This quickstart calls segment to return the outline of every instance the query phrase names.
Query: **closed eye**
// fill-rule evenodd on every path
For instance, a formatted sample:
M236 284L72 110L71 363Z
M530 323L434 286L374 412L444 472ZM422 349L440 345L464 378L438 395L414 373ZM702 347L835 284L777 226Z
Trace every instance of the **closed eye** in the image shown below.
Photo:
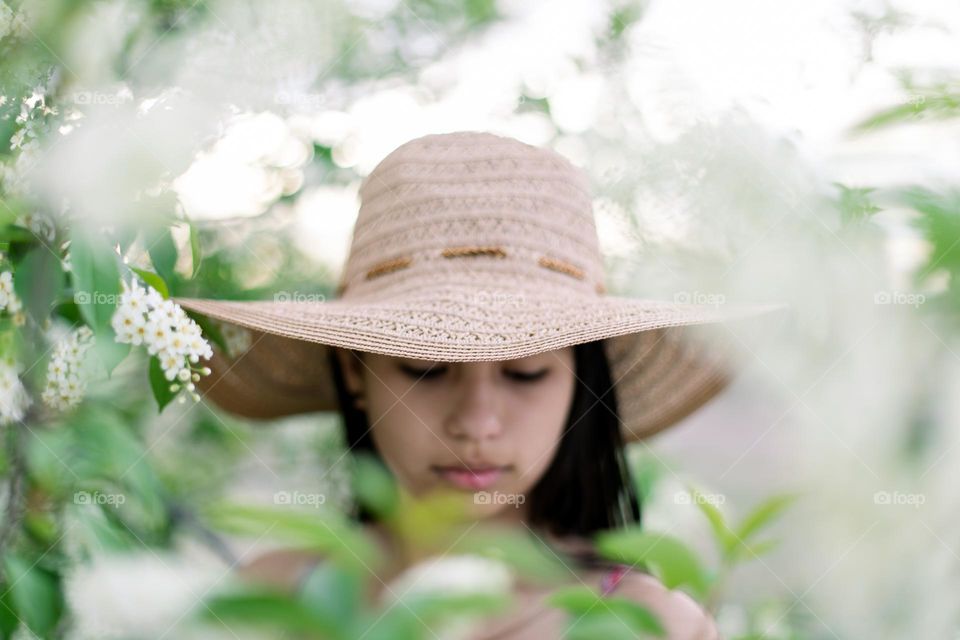
M419 380L427 380L437 378L441 376L447 371L447 367L431 367L422 369L401 364L400 369L407 375L412 378ZM545 377L549 371L548 367L537 371L532 372L516 371L505 371L504 375L515 381L523 383L531 383L539 380Z
M520 382L533 382L545 377L549 370L550 369L544 369L532 372L512 371L506 372L506 375Z
M401 364L400 369L406 374L411 377L419 380L424 379L430 379L438 377L445 372L445 368L439 367L432 367L425 369L420 369L406 365Z

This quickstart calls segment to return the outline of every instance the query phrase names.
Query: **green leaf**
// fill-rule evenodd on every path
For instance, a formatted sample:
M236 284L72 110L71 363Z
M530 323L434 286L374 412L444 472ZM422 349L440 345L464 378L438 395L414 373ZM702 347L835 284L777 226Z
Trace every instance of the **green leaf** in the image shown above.
M563 637L575 640L594 640L599 637L608 640L633 640L637 638L658 637L666 637L661 625L654 615L635 603L631 603L639 610L631 616L626 614L626 607L623 613L614 613L608 610L603 610L599 613L592 613L582 617L573 619L570 623Z
M34 540L40 544L51 547L55 545L59 542L59 533L56 521L51 514L33 511L25 513L23 521L23 528L31 537Z
M757 532L770 525L789 506L799 497L794 494L780 494L772 497L764 501L756 507L742 520L736 531L738 537L741 544L747 544Z
M547 598L547 602L551 605L565 610L575 615L583 615L596 606L599 596L597 592L589 587L584 585L573 585L562 587L550 593Z
M60 260L45 246L37 246L26 254L17 266L14 279L15 291L22 301L25 309L38 323L42 323L52 310L53 304L61 295L64 283Z
M146 284L158 291L164 299L169 299L169 293L168 288L164 280L158 274L140 269L131 267L131 270L135 272Z
M299 595L300 600L313 614L324 618L344 636L348 636L347 631L362 609L363 585L360 574L335 564L322 562L309 573L300 590Z
M594 625L607 627L607 622L600 622L611 618L618 620L618 624L612 626L608 629L618 635L627 632L632 634L643 633L661 637L664 633L663 627L655 614L645 607L632 600L622 597L604 597L589 587L581 585L559 588L548 596L547 602L570 613L573 617L581 619L594 618L598 621L588 624L586 628L594 628ZM626 637L636 637L634 634Z
M775 549L779 545L779 541L771 539L755 543L751 545L742 545L736 549L736 557L750 560L759 558Z
M161 527L167 518L162 498L163 488L150 466L143 442L132 432L130 424L124 416L98 403L84 403L72 414L48 429L36 430L27 438L27 458L30 475L36 484L59 500L82 505L85 501L78 498L77 491L123 495L123 504L105 504L111 514L121 513L126 520L137 520L141 526L153 529Z
M454 617L469 616L490 615L503 609L510 603L507 594L478 593L470 594L435 592L417 594L409 596L400 595L403 602L402 607L407 610L419 620L429 623L440 622Z
M74 298L86 322L100 336L110 324L118 302L121 290L120 277L116 256L111 245L105 240L74 228L70 244L70 254L72 281L74 289Z
M0 582L0 640L10 640L16 630L19 626L20 622L16 615L12 598L12 594L2 582Z
M876 189L872 188L851 188L835 181L833 184L840 189L839 208L842 220L847 224L858 224L882 210L871 201L870 194Z
M102 508L98 505L82 502L75 493L72 502L66 505L66 510L72 514L70 535L72 543L83 553L84 557L90 557L96 554L133 551L143 547L130 533L114 524L106 516Z
M915 92L910 101L880 111L862 121L853 127L853 131L864 131L917 120L921 118L928 119L941 119L955 117L960 113L960 96L938 87L919 93Z
M267 592L257 592L214 596L207 601L200 615L209 622L241 623L245 625L273 627L287 631L307 633L312 637L319 633L325 638L346 638L335 623L317 612L313 611L303 603L283 594Z
M178 382L175 380L172 381L167 379L158 357L155 355L150 357L149 370L149 381L153 394L158 406L158 413L162 412L165 407L173 400L177 393L170 390L171 385Z
M348 521L342 514L332 508L301 509L291 505L274 507L261 507L226 504L220 504L208 508L203 515L210 526L230 533L257 537L265 536L318 552L347 568L358 571L373 568L382 563L382 553L379 548L358 525Z
M478 527L469 530L457 539L450 548L450 553L470 553L494 559L506 564L519 575L535 583L553 585L569 576L569 570L553 551L538 537L529 535L524 531L517 531L501 529L493 530Z
M191 253L192 257L192 268L190 278L193 279L199 271L203 258L198 229L191 221L189 224Z
M926 265L920 269L916 279L921 283L939 271L945 270L954 274L960 273L960 211L960 190L952 190L941 194L922 188L910 188L900 194L900 199L919 213L921 217L913 224L921 230L931 246Z
M643 455L631 463L631 475L633 478L634 486L639 499L643 503L650 500L657 483L663 472L661 465L658 461L647 456Z
M145 242L155 270L166 283L171 284L175 282L175 267L177 260L177 250L169 227L159 226L145 233Z
M9 225L13 225L18 216L16 211L8 206L2 206L0 209L0 229Z
M126 357L130 353L131 345L127 343L120 343L116 341L116 334L112 326L108 326L95 335L95 339L92 350L104 367L109 379L115 369Z
M352 479L354 492L358 501L382 518L387 518L392 514L398 503L398 493L393 477L384 465L368 454L358 454L355 458L355 462Z
M714 537L723 556L728 556L733 548L737 545L737 538L727 523L725 518L719 508L705 499L701 493L695 489L691 488L689 490L695 504L707 519L713 532Z
M13 224L3 227L2 235L5 242L13 244L18 243L31 244L38 241L38 237L28 228Z
M56 626L63 611L63 600L57 575L39 566L36 562L10 553L3 558L4 573L6 584L5 589L9 589L12 603L17 615L33 633L41 637L48 637Z
M656 573L658 578L670 589L686 586L698 597L703 597L709 585L709 579L696 554L676 538L663 534L644 531L635 526L624 530L602 532L597 537L597 549L602 555L615 561L638 565L647 565Z

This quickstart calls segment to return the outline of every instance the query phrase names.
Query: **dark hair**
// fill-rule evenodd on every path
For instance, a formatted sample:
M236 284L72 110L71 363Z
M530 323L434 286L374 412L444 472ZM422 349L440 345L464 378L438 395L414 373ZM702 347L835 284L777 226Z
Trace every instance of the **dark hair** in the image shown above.
M529 525L533 528L539 527L556 536L574 536L589 538L599 531L640 524L641 518L640 501L626 460L618 410L608 361L601 341L578 344L574 348L576 380L573 399L562 437L551 463L542 477L527 495ZM379 459L370 431L366 413L356 407L347 389L337 358L331 348L330 358L345 429L346 443L351 451L368 453ZM370 522L376 518L361 505L357 505L352 516L361 522ZM590 553L580 559L586 564L597 561L595 554Z

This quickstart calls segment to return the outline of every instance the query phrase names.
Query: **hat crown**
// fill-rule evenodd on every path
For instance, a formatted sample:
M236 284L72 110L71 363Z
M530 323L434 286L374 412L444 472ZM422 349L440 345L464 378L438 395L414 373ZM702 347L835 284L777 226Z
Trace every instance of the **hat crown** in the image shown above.
M339 290L341 298L393 295L429 280L435 283L468 281L473 285L508 290L513 287L554 285L581 294L596 295L603 292L603 269L587 174L557 152L485 132L463 131L428 135L406 142L384 158L362 182L360 189L361 204Z

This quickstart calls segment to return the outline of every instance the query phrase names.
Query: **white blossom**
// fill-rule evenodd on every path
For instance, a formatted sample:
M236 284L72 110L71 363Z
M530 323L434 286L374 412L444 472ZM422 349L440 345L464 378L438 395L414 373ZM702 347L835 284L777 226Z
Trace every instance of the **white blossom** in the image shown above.
M66 410L80 403L85 393L90 371L85 355L87 351L95 342L92 330L84 325L71 332L56 344L52 358L48 364L46 384L41 396L46 404L58 410Z
M123 280L123 290L120 301L112 318L112 324L118 342L145 346L149 354L158 358L167 380L181 382L199 380L199 375L208 375L210 371L208 367L197 368L190 366L199 362L200 358L208 359L212 357L212 348L202 335L200 327L173 301L166 299L152 287L142 287L135 280L130 284ZM192 382L186 386L192 397L197 401L200 397L193 389ZM172 391L179 391L182 385L175 383L170 387Z
M409 568L397 577L383 593L383 598L389 602L415 595L437 594L450 595L507 595L513 586L513 575L507 565L497 560L473 554L458 554L447 556L435 556Z
M514 587L514 575L506 564L498 560L473 554L458 554L449 556L434 556L407 569L391 582L381 595L381 604L388 606L412 597L433 595L440 596L461 596L480 595L509 597ZM433 635L440 640L461 640L475 636L475 632L482 621L470 616L458 616L443 621L430 629Z
M0 360L0 424L6 424L23 419L26 411L32 402L19 376L24 366L9 355Z
M223 570L190 558L161 552L122 555L96 555L91 562L74 567L67 573L64 592L75 620L74 637L86 639L101 638L143 639L165 637L180 637L180 626L190 621L192 611L201 605L203 597L224 575Z
M13 277L13 273L9 271L0 272L0 312L5 311L12 315L15 326L22 326L25 322L25 316L23 312L22 302L14 290Z

